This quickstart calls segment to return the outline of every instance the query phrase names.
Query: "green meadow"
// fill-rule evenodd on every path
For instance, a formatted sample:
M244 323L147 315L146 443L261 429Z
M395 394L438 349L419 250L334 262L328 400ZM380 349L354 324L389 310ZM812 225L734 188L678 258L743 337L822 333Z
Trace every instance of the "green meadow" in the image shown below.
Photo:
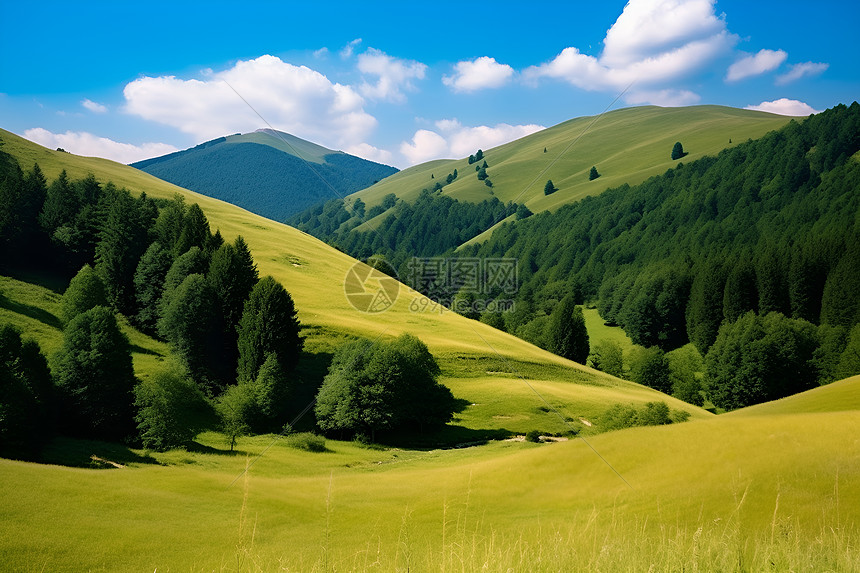
M201 206L212 225L229 240L240 234L246 238L262 275L271 274L291 292L299 312L308 360L331 352L352 337L394 337L407 331L423 340L440 363L443 381L464 406L436 443L404 449L327 440L325 452L305 451L301 437L265 435L240 439L234 453L220 433L203 433L191 449L154 453L97 442L57 439L46 448L44 465L0 459L0 569L19 571L567 571L860 571L860 376L783 400L719 416L631 382L620 380L561 358L482 323L424 304L419 294L403 286L393 307L377 315L355 311L344 296L343 279L356 261L312 237L228 204L181 189L118 163L47 150L2 131L3 150L16 156L26 170L37 160L50 180L65 168L74 179L93 171L100 180L166 199L178 193ZM57 313L63 285L46 277L0 278L0 320L17 324L49 354L62 342ZM601 415L613 404L643 404L657 399L691 415L686 423L602 432ZM133 345L135 372L142 378L159 369L170 354L166 346L123 325ZM535 444L515 439L530 430L559 435L560 442ZM586 312L594 340L620 335Z
M362 199L369 208L381 202L385 195L392 193L407 201L413 201L424 187L431 191L437 181L444 183L446 176L457 168L458 178L443 188L442 194L459 200L479 202L494 196L503 202L525 203L533 212L553 210L563 205L623 184L635 185L678 164L669 157L674 143L679 140L688 154L681 161L687 162L709 155L715 155L724 148L753 139L784 126L791 118L761 112L716 106L693 106L681 108L663 108L646 106L612 111L600 116L576 118L484 152L493 186L489 188L475 176L475 167L484 161L469 166L467 159L435 160L406 169L350 196ZM551 179L559 192L544 196L544 184ZM382 214L357 229L371 229L386 216ZM595 165L602 176L589 182L589 171ZM486 240L486 234L472 240Z

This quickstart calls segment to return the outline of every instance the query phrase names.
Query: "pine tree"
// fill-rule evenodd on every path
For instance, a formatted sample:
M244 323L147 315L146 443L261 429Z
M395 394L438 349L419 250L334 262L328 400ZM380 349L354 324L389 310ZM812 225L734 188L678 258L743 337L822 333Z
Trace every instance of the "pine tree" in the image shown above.
M596 168L596 166L593 166L590 171L589 176L589 181L592 181L600 177L600 175Z
M723 319L723 302L725 286L724 273L721 266L713 263L707 263L700 269L692 283L690 298L686 311L686 320L687 332L689 339L702 354L706 354L716 338L720 325Z
M683 149L681 142L676 142L673 147L671 154L671 160L677 160L683 158L687 153Z
M177 287L165 295L163 314L158 322L158 332L169 344L194 380L213 395L228 382L223 353L223 343L221 337L222 328L214 303L215 295L205 278L199 274L191 274Z
M109 303L118 311L131 316L135 310L134 275L141 256L146 248L147 230L143 225L137 209L137 203L126 190L114 192L104 224L99 234L100 239L96 246L96 269L103 281Z
M53 360L54 371L61 396L63 414L69 433L115 441L130 435L133 428L133 390L135 381L128 338L120 331L113 311L104 306L96 306L71 320L64 331L63 344Z
M554 185L552 181L553 180L548 180L545 185L544 189L544 193L545 195L549 195L557 191L558 190Z
M729 322L734 322L749 311L758 312L758 293L755 269L748 256L742 256L729 273L726 280L723 301L723 316Z
M151 244L141 258L134 275L134 283L136 300L138 311L135 318L135 322L139 328L148 334L155 334L159 311L159 306L164 290L165 277L172 264L171 254L157 241Z
M303 345L303 341L299 334L300 327L292 298L279 282L269 275L257 282L244 306L243 313L238 325L238 346L239 356L237 372L239 381L252 381L257 378L261 366L269 353L276 353L285 371L291 371L298 361Z

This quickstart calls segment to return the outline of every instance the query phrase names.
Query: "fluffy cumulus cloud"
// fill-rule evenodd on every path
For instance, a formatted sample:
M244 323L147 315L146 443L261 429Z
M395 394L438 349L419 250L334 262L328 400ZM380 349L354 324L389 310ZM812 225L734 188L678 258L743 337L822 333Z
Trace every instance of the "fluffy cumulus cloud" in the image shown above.
M489 149L531 134L543 129L544 126L531 124L527 125L511 125L502 123L493 127L487 126L466 127L455 119L447 119L436 122L436 131L421 129L416 131L411 141L401 143L400 151L412 165L435 159L450 157L464 157L473 153L478 149Z
M97 136L87 132L76 132L54 133L42 128L26 129L25 137L41 145L52 149L61 148L76 155L100 157L126 164L178 151L176 147L162 143L146 143L139 145L118 142L107 138Z
M784 85L801 79L802 77L819 75L828 69L829 64L825 63L806 62L792 65L788 72L777 77L776 83L779 85Z
M95 113L106 113L108 110L108 108L102 104L100 104L89 99L85 99L81 101L81 105L88 110Z
M746 109L761 111L782 115L791 116L807 116L811 114L820 113L821 110L816 110L807 104L801 101L783 98L772 101L766 101L756 105L747 106Z
M619 91L635 83L639 91L628 95L641 103L659 103L643 100L646 95L664 96L668 93L658 88L666 84L689 76L701 70L709 63L729 52L739 39L728 32L724 19L716 15L713 0L630 0L617 20L607 32L602 53L599 57L584 54L574 47L567 47L551 61L528 69L523 73L528 80L535 81L544 77L561 79L585 90ZM684 95L682 99L690 100L692 96ZM679 91L672 99L677 99Z
M451 76L443 76L443 83L456 92L471 92L483 89L498 88L508 83L514 74L513 68L508 65L499 63L493 58L484 56L471 61L460 61L454 67L455 74Z
M365 80L359 87L362 94L368 98L401 103L406 99L404 91L411 91L415 89L413 80L423 79L427 68L425 64L415 61L394 58L379 50L371 48L358 56L358 69L363 75L373 77L371 81Z
M745 78L760 75L778 68L787 59L787 53L782 50L776 50L762 49L757 53L743 58L737 61L730 66L727 71L726 80L730 82L738 81Z
M343 150L347 153L372 161L389 165L391 165L393 161L393 154L389 151L375 147L367 143L362 143L350 146Z
M345 147L359 144L376 126L377 120L364 110L364 99L354 88L332 82L325 76L305 66L295 66L269 54L252 60L240 61L225 71L207 73L203 79L182 79L174 76L142 77L127 84L124 90L127 111L140 117L174 127L202 141L232 133L252 131L268 123L273 127L331 147Z

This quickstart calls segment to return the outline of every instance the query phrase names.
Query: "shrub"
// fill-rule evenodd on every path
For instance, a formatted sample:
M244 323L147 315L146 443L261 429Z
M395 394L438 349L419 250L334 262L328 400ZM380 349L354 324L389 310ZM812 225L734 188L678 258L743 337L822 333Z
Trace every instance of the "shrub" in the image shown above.
M541 432L538 430L530 430L525 436L525 440L529 442L536 443L541 443Z
M296 434L288 435L285 440L287 445L293 448L316 453L328 451L325 438L309 432L302 432Z

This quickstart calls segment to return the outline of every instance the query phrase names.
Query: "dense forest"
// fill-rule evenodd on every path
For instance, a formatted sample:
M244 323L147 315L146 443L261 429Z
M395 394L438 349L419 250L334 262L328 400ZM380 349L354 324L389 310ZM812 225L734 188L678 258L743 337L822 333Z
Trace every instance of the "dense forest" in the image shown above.
M623 186L551 212L499 227L487 242L458 251L463 257L510 257L518 259L520 287L516 311L505 316L504 328L527 337L562 298L571 293L579 303L596 300L603 320L622 326L635 343L669 352L691 341L704 356L715 345L722 348L734 331L730 326L742 318L761 333L748 339L750 345L769 336L790 340L798 352L790 362L805 372L794 392L854 371L841 356L860 340L855 326L860 322L860 166L856 154L860 148L860 106L856 102L849 107L842 105L720 153L670 170L635 187ZM789 388L763 389L747 397L712 395L722 406L735 407L789 393ZM710 380L716 381L715 371L725 366L709 361ZM803 324L822 325L814 337ZM744 316L748 313L767 319L763 323ZM787 321L767 318L773 312ZM750 354L742 346L738 355ZM842 361L846 368L833 367Z
M365 260L373 256L383 256L402 278L408 275L407 266L412 257L432 257L450 253L461 244L473 238L508 216L526 217L532 213L522 206L512 203L505 204L495 198L476 203L463 202L443 195L438 191L424 189L413 204L398 199L393 193L386 196L381 204L367 210L360 199L348 204L341 200L328 201L291 218L289 222L302 230L320 238L359 259ZM380 223L373 231L356 228L362 223L387 212Z
M323 163L312 163L270 146L251 142L225 143L225 138L220 138L191 149L133 164L137 168L182 187L235 204L255 213L277 221L281 221L319 202L358 191L396 172L395 168L369 161L343 153L331 153L325 156Z

